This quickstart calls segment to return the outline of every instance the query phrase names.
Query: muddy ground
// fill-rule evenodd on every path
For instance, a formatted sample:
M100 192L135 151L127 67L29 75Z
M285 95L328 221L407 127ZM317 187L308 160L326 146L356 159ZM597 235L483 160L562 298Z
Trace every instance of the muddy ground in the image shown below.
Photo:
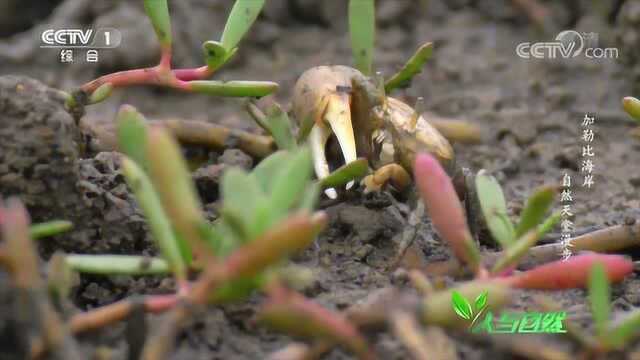
M375 67L389 76L425 41L435 42L435 54L409 88L395 94L411 103L420 95L426 99L426 109L444 117L467 120L483 128L482 144L454 144L458 162L475 171L484 168L493 172L503 184L512 214L517 215L528 195L540 184L558 184L565 172L580 180L582 119L587 111L596 115L594 186L589 190L575 184L573 210L577 230L631 221L639 217L640 141L630 133L636 127L621 110L621 97L639 94L640 1L546 1L549 12L546 31L538 30L512 1L379 0L378 5L378 31ZM40 242L41 255L45 260L56 250L80 253L154 254L146 226L119 172L115 153L92 153L69 115L59 112L61 102L55 92L24 78L3 78L0 84L0 190L4 196L16 193L24 198L36 222L63 216L77 223L72 233ZM69 90L106 72L155 64L159 50L140 2L67 0L54 8L41 9L10 24L4 17L0 41L0 74L29 76L51 87ZM409 213L415 205L414 196L389 193L363 195L360 188L349 194L343 203L326 205L331 224L312 247L294 261L314 270L317 279L304 293L329 308L343 309L392 282L394 272L387 269L397 250ZM287 105L294 82L303 71L315 65L352 63L343 1L271 0L233 60L214 77L218 79L273 80L281 85L274 99ZM261 297L257 295L235 306L213 307L181 335L172 359L260 359L290 343L291 339L255 326L251 321ZM220 99L144 87L119 90L105 103L91 107L80 123L81 127L112 121L120 104L133 104L150 119L181 118L202 120L257 131L239 100ZM201 64L200 43L220 35L232 1L192 0L170 2L175 39L175 66L182 67ZM73 64L60 64L57 50L38 48L40 32L48 27L83 26L119 28L124 38L119 48L101 51L99 64L85 63L81 51ZM520 59L514 51L519 42L551 41L561 29L598 33L599 46L619 48L619 59L588 59L581 57L562 60ZM91 309L133 294L166 292L173 286L170 280L157 277L111 277L83 276L70 301L79 309ZM108 353L115 359L127 359L128 347L123 324L78 337L87 354ZM460 359L513 359L511 352L497 349L494 343L450 332ZM424 264L450 257L425 216L419 224L414 255ZM20 358L20 347L9 305L0 307L0 358ZM591 324L583 290L551 293L568 315L587 327ZM615 310L628 311L640 306L640 281L635 273L613 289ZM369 335L380 359L405 359L409 354L388 332ZM200 169L194 176L214 218L217 172ZM210 164L250 166L256 162L237 150L209 151ZM52 125L70 128L47 137L55 151L40 151L42 130ZM564 337L548 336L544 339L578 354L578 346ZM531 309L531 292L521 292L514 308ZM630 358L640 347L637 342L616 357ZM326 358L335 359L352 358L336 349ZM21 6L39 8L41 1L21 0ZM11 291L3 291L2 304L11 304ZM148 328L155 326L159 316L148 315ZM7 11L18 12L10 0Z

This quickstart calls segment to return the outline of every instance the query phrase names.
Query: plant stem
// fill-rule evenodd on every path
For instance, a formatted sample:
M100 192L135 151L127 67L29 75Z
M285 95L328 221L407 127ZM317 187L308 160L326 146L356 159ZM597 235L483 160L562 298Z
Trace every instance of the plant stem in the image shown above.
M196 68L176 69L172 70L175 77L178 79L183 81L200 80L208 78L214 73L214 70L209 67L207 65Z
M138 306L143 306L146 312L153 313L161 313L173 307L177 303L179 298L174 294L169 294L165 295L154 295L146 296L140 299L130 298L86 312L80 313L75 315L71 318L69 323L71 332L75 334L100 328L113 323L125 319Z
M183 256L180 250L180 246L171 226L171 224L163 208L159 197L148 177L141 168L136 165L131 159L125 157L122 161L122 169L128 184L134 192L137 201L144 212L157 245L160 249L163 256L167 261L172 269L178 282L183 282L186 278L186 261L189 256Z
M259 135L239 130L227 128L222 126L201 121L176 119L171 119L158 123L168 128L175 137L180 141L184 143L198 144L222 150L229 139L238 139L238 147L252 156L258 158L262 158L266 157L275 151L275 145L273 139L268 136Z
M39 260L33 241L29 237L29 218L26 210L21 202L16 199L10 199L5 209L0 201L0 234L4 241L2 250L6 251L6 263L13 284L15 297L15 321L20 324L30 324L36 336L31 338L34 344L39 344L42 349L49 349L52 358L69 359L81 359L75 340L69 335L66 327L50 303L46 291L44 282L40 275L38 264Z
M414 359L426 359L433 358L433 350L425 338L419 324L411 314L397 310L390 318L392 330L396 336L412 355Z
M189 90L188 82L178 79L171 70L166 69L164 65L159 65L153 67L129 70L117 72L102 76L81 86L81 90L89 94L93 93L98 87L106 83L110 83L115 88L137 85L158 85L165 86L185 91Z
M72 222L61 220L50 221L31 225L29 229L30 237L35 240L42 238L47 237L53 236L70 230L73 226Z
M176 335L184 326L186 322L193 314L197 307L207 304L211 293L217 287L240 277L252 276L263 271L269 266L280 261L290 253L305 247L314 239L316 234L326 225L326 216L323 212L310 216L305 214L295 215L277 225L258 238L238 249L222 262L209 262L182 302L176 306L146 343L142 358L146 360L165 358L167 354L174 346Z
M67 255L66 262L73 270L84 273L88 273L110 275L122 274L131 275L143 275L166 274L170 272L169 264L162 259L139 256L119 255Z

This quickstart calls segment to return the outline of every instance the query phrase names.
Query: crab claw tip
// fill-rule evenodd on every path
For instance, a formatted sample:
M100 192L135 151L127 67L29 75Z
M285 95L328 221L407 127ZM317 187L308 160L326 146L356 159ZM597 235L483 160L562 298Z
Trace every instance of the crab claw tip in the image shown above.
M328 188L324 190L324 192L329 198L333 200L337 198L338 195L337 194L336 190L333 188Z
M357 159L355 139L352 125L349 98L348 94L340 94L338 95L334 95L328 102L325 114L323 118L331 127L337 139L345 160L345 165Z
M353 187L355 182L352 180L350 181L346 184L346 190L348 190L352 188Z

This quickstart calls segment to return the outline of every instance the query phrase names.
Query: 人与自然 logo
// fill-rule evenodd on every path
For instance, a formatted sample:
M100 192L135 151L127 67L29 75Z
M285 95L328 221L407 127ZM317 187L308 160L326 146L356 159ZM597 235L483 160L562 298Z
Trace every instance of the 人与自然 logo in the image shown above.
M499 317L495 317L492 311L488 311L488 292L486 291L477 296L472 303L457 291L453 291L451 301L453 309L458 316L468 321L468 329L475 333L554 333L567 333L563 321L566 317L566 311L550 312L503 312Z

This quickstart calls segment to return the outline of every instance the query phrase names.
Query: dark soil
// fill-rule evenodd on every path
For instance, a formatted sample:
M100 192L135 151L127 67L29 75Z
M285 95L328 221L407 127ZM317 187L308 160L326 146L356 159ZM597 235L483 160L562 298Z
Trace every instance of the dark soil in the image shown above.
M621 110L621 97L638 94L640 74L640 1L591 2L587 1L548 1L550 28L541 33L511 1L379 0L376 67L389 77L425 41L435 42L435 54L409 88L394 95L411 102L423 95L427 109L441 116L468 120L484 129L481 145L454 144L458 163L475 171L483 168L491 171L503 184L511 213L517 216L528 195L541 184L559 184L565 171L581 182L582 119L587 112L596 114L594 188L574 187L573 213L577 230L631 221L639 217L640 143L630 133L635 125ZM38 243L44 261L56 250L75 253L155 254L145 222L122 178L115 153L92 154L87 147L91 140L80 136L78 129L112 121L119 104L133 104L150 119L179 118L204 120L234 127L258 131L242 107L242 101L183 94L147 87L119 90L105 103L90 107L78 126L64 108L56 88L69 90L104 73L154 64L159 50L149 23L142 11L142 2L65 0L46 18L38 14L13 26L0 26L1 33L12 33L0 39L0 75L21 75L0 77L0 194L21 196L35 221L64 218L75 222L74 231ZM385 286L401 283L388 268L398 249L415 196L387 192L364 195L359 188L348 194L344 202L325 207L331 222L314 246L295 258L296 263L312 268L316 278L305 294L331 309L343 309ZM216 74L217 79L273 80L281 84L275 100L287 105L296 79L305 70L315 65L352 63L344 1L270 0L233 62ZM261 359L291 343L291 339L256 326L251 320L262 297L256 295L248 301L233 306L211 307L181 334L173 359ZM201 42L219 37L232 2L213 0L171 1L177 68L201 64ZM117 27L123 34L121 47L101 51L99 64L85 63L79 51L73 64L60 64L57 50L37 48L42 29L59 26ZM619 47L620 59L589 59L580 57L563 60L520 59L514 51L519 42L552 41L559 31L568 29L598 33L601 47ZM77 309L89 309L135 294L168 292L174 287L170 279L156 278L83 276L71 299ZM216 217L217 179L228 165L252 166L256 162L236 148L221 152L189 148L208 159L193 175L211 218ZM109 354L115 359L126 359L129 347L125 323L78 337L88 358ZM423 264L448 258L450 253L433 231L426 216L419 223L412 255ZM460 359L514 359L512 352L498 349L494 343L451 332ZM0 359L21 352L20 341L6 341L17 332L11 317L11 291L0 292ZM570 317L587 327L592 326L584 290L549 293ZM635 273L613 288L614 307L618 315L640 306L640 281ZM369 335L380 359L403 359L409 356L389 332ZM547 336L542 339L579 354L578 346L565 337ZM532 309L532 292L520 292L514 309ZM637 358L640 345L636 342L615 358ZM340 350L333 350L328 359L352 358ZM153 328L161 317L149 314L147 328ZM2 290L9 286L1 273ZM22 31L30 23L38 23L31 30Z

